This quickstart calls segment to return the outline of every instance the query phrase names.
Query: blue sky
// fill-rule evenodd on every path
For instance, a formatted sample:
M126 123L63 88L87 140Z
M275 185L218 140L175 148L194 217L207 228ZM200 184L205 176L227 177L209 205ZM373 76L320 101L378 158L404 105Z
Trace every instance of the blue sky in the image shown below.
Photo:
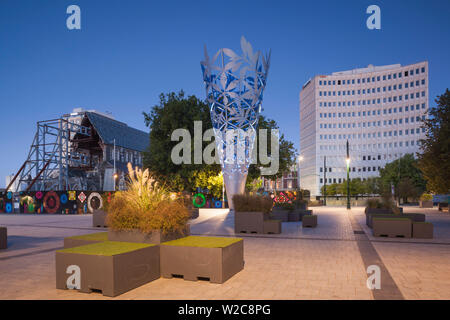
M109 111L119 120L139 129L146 130L141 113L159 102L159 93L181 90L204 99L205 95L199 63L203 56L203 45L207 44L209 52L214 52L221 47L228 47L239 51L240 38L243 34L256 49L267 50L272 49L271 67L263 103L265 115L277 121L286 137L299 146L299 90L311 76L360 67L399 63L403 65L428 60L430 71L430 99L432 104L436 95L444 92L450 83L450 19L450 0L422 1L367 1L363 0L321 1L264 1L240 0L216 1L80 0L67 1L63 0L0 0L0 187L4 186L6 175L17 171L25 159L34 135L37 121L54 118L71 111L75 107L94 108L100 111ZM365 9L373 3L381 7L381 30L367 30ZM81 9L81 30L67 30L66 25L66 7L76 3Z

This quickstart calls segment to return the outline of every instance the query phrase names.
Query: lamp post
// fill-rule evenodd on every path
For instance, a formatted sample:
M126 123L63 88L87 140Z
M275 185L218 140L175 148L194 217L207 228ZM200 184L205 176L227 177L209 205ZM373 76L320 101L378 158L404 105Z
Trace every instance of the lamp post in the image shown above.
M117 177L116 168L116 146L115 139L114 139L113 156L114 154L113 158L114 174L113 172L114 182L114 191L116 191L116 181Z
M349 143L347 139L346 147L347 155L346 159L347 169L347 210L349 210L351 209L350 204L350 183L349 174L350 170L349 163L350 165L349 148Z
M326 206L326 185L327 181L326 174L327 170L326 165L326 156L324 156L324 206Z

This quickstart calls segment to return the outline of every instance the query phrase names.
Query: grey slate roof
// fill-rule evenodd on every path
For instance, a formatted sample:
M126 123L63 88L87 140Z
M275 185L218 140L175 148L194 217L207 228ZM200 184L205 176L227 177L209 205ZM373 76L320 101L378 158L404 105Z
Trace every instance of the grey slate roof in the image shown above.
M114 145L114 138L116 146L118 146L129 149L142 152L148 148L149 144L149 134L145 132L128 126L124 123L115 120L101 115L97 113L90 112L86 112L86 115L93 126L104 143L110 145Z

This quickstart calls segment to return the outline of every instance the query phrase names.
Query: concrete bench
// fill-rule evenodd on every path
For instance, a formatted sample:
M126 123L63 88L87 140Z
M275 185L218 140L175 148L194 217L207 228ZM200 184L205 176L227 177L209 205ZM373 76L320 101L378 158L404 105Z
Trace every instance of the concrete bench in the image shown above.
M165 278L181 278L192 281L203 280L207 280L213 283L223 283L244 268L243 243L243 239L238 238L195 236L190 236L184 238L163 243L160 245L161 255L161 275Z
M302 219L302 226L303 228L308 227L313 228L317 227L317 215L304 215Z
M264 234L281 234L282 232L282 224L280 220L270 219L266 220L264 220L263 231L264 229Z
M7 228L5 227L0 227L0 249L6 249L7 247Z
M107 214L105 211L101 210L94 210L92 215L93 219L93 227L101 227L106 228L107 226L106 220Z
M64 238L64 248L70 248L91 244L101 242L108 241L108 233L106 232L102 232L98 233L95 233L76 236L68 237Z
M73 248L69 248L56 251L56 289L76 289L84 293L89 293L95 291L101 291L103 295L113 297L124 293L132 289L136 288L160 277L160 255L159 246L150 244L136 243L130 243L106 241Z
M412 230L413 238L423 238L432 239L433 237L433 224L428 222L414 222L412 225Z

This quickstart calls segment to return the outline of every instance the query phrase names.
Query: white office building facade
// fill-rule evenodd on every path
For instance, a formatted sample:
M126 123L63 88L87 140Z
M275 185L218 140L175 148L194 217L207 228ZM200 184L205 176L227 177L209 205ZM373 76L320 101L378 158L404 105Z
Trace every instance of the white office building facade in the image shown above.
M419 140L424 138L425 132L421 127L428 108L428 61L403 66L399 64L375 67L371 65L365 68L333 73L329 75L318 75L304 84L300 93L300 154L302 158L300 165L300 187L311 191L311 196L321 195L320 189L324 184L324 159L326 156L326 184L340 183L346 180L346 142L349 141L350 159L350 179L357 178L364 179L379 175L379 169L388 163L408 153L415 153L419 151Z

